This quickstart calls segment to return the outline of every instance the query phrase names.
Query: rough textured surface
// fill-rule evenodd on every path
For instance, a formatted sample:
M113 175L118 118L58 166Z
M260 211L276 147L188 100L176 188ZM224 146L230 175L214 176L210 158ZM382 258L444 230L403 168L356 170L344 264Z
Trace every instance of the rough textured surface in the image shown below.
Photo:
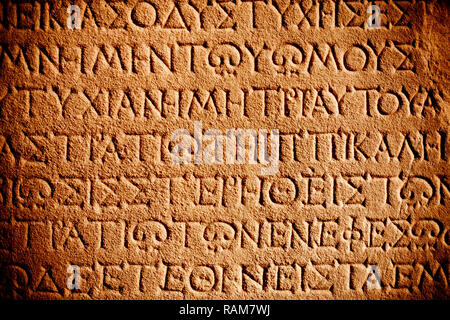
M449 8L444 1L218 1L99 1L19 1L0 4L0 297L12 299L344 299L419 299L448 298L450 277L449 80ZM373 3L380 8L380 28L369 28L367 8ZM247 154L240 159L235 137L242 133L250 138L242 145ZM67 6L78 5L81 24L78 29L77 11Z

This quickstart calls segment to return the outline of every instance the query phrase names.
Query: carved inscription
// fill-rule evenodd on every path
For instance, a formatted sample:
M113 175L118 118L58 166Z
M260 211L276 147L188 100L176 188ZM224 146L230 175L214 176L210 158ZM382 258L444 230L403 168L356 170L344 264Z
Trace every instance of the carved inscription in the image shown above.
M357 1L349 0L299 1L272 0L92 1L29 1L0 2L0 298L12 299L447 299L450 295L450 170L448 28L436 16L436 12L448 13L448 6L438 1Z

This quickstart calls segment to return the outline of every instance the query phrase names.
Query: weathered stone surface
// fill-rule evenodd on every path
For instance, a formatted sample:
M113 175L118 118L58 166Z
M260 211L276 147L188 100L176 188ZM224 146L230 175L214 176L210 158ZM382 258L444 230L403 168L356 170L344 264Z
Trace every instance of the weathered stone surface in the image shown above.
M449 298L450 291L449 64L449 8L444 1L246 1L242 0L122 1L97 1L1 2L0 9L0 297L14 299L409 299Z

